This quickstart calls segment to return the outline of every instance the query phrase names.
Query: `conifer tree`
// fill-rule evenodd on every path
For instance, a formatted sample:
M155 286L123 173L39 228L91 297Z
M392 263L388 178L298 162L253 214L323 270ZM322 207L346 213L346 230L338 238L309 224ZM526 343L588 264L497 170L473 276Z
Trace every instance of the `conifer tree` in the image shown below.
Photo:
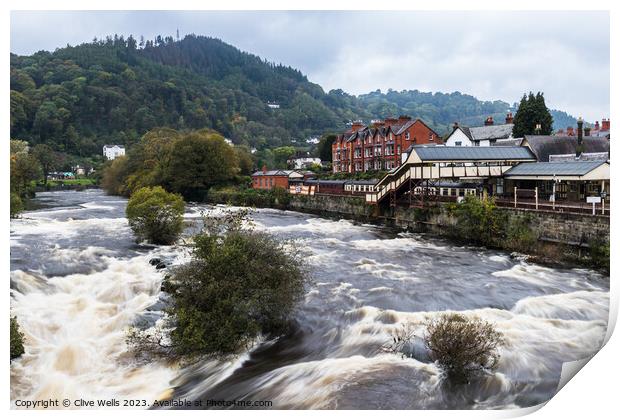
M514 119L513 137L517 138L526 135L532 135L536 134L543 135L549 135L552 131L553 119L548 108L546 106L543 93L539 92L535 95L531 91L528 95L523 95L518 109Z

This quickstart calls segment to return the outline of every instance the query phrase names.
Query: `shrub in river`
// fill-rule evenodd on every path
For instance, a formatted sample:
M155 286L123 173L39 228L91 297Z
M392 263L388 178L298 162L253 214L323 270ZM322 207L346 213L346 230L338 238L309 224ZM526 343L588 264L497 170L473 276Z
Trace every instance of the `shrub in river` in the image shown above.
M191 262L173 271L165 286L166 291L170 294L172 304L166 309L168 334L157 334L136 339L137 333L130 337L141 351L145 343L152 348L167 347L168 355L191 357L197 356L224 357L248 349L259 335L275 336L285 333L290 324L290 318L296 305L303 296L307 277L304 265L296 250L266 233L256 231L243 225L245 213L237 214L228 213L222 217L206 217L204 230L194 237L194 246Z
M17 321L16 317L10 317L10 358L11 360L20 356L24 353L24 349L23 342L24 334L20 330Z
M466 382L474 375L483 371L492 370L496 367L500 357L498 349L504 342L503 335L491 323L475 318L470 318L457 314L445 314L427 323L427 332L424 339L433 359L444 371L448 378L461 382Z
M475 318L470 318L457 314L444 314L425 323L426 333L422 338L415 335L416 329L414 324L407 324L394 332L390 341L382 346L381 350L385 352L400 354L404 357L414 357L415 347L414 339L422 340L428 351L428 355L424 355L423 359L429 359L436 362L445 373L447 378L455 382L466 382L476 374L495 369L500 356L497 348L504 343L503 336L491 323ZM421 359L419 354L416 358Z
M183 229L183 214L185 205L181 196L177 194L169 193L161 187L145 187L136 191L131 197L128 202L126 210L126 216L138 242L146 240L155 244L171 244L177 239Z

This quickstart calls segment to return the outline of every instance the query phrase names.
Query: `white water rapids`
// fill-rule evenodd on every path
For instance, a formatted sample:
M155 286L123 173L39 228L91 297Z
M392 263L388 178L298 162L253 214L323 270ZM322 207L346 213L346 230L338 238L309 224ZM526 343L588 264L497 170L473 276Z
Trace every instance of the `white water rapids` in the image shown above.
M47 207L26 213L11 222L11 310L25 334L25 355L11 363L11 400L58 398L134 398L152 401L160 397L226 400L271 400L275 408L508 408L531 406L548 400L555 393L563 362L584 358L599 349L606 330L609 304L609 279L589 270L548 268L511 259L505 254L474 247L459 247L435 238L387 231L383 228L275 210L259 210L253 215L256 227L297 243L310 264L313 280L295 317L298 328L289 336L266 341L233 361L204 361L186 368L135 360L126 353L125 332L130 325L153 322L161 315L157 306L163 274L147 262L155 256L179 262L188 257L181 247L148 248L135 245L124 215L125 200L92 190L84 192L41 193L36 201ZM447 310L476 315L495 324L506 337L497 371L468 385L451 387L440 380L440 370L429 360L422 343L414 343L414 359L381 353L380 348L401 324L411 321L422 334L424 321ZM192 206L185 217L193 220L205 206Z

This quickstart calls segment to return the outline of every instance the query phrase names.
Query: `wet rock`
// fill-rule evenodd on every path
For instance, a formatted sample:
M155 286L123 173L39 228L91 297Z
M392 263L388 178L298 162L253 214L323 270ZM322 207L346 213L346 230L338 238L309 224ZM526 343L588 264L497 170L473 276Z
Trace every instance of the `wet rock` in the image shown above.
M149 260L149 264L154 265L152 266L156 266L162 262L160 258L152 258Z
M160 263L156 264L156 269L158 270L166 268L167 265L163 262L158 262Z
M171 301L170 295L164 292L163 292L159 294L158 299L155 303L147 308L146 311L151 312L160 312L170 305Z
M157 320L161 318L162 314L161 312L153 311L146 311L136 316L134 323L133 321L133 326L137 328L142 330L147 329L152 327L156 325Z

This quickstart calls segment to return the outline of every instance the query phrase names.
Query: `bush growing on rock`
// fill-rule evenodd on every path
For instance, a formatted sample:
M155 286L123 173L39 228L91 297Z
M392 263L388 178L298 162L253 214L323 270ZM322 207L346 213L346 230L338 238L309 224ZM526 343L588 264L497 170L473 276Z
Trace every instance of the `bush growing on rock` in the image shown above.
M17 321L16 317L10 317L10 358L11 360L20 356L24 353L24 349L23 342L24 334L20 330Z
M173 271L165 283L165 291L170 294L172 304L165 309L168 316L164 331L146 334L133 334L130 339L138 350L161 351L168 355L186 357L206 356L222 358L245 350L252 345L259 336L277 336L287 332L293 311L304 294L307 273L302 260L295 249L266 233L256 231L244 224L245 213L238 214L228 213L221 217L206 217L204 231L194 237L194 247L191 261Z
M407 324L393 333L390 341L382 346L381 350L385 352L400 354L404 357L410 357L427 361L435 361L449 380L459 383L467 382L474 376L486 371L492 371L497 365L500 358L499 347L504 343L503 334L495 329L491 323L475 318L469 318L459 314L444 314L429 321L424 325L426 332L422 337L416 335L416 326L412 324ZM426 355L414 354L416 347L416 340L423 342L427 351Z
M185 205L181 196L177 194L169 193L160 187L144 187L135 192L130 198L126 209L126 213L129 224L135 234L137 242L141 242L145 240L155 244L165 245L174 243L179 236L183 229L183 216Z
M433 359L444 371L449 378L461 382L467 382L473 375L485 371L492 370L496 367L500 357L498 347L504 343L503 334L495 329L494 325L477 318L470 318L457 314L445 314L430 321L427 325L427 332L424 339Z

